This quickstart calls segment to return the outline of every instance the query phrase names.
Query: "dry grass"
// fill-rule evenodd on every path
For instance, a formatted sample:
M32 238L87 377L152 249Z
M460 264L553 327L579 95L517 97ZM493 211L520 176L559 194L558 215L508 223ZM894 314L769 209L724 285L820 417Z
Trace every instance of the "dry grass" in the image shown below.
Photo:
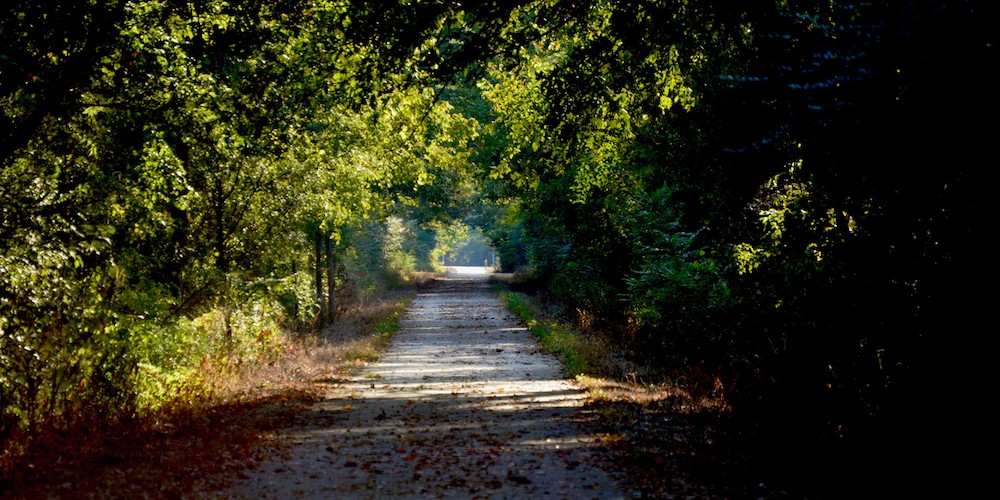
M358 303L351 304L341 309L335 323L314 334L303 336L286 335L282 342L281 355L270 362L243 367L235 377L212 376L216 383L214 389L228 399L283 391L291 387L308 390L348 376L354 370L378 358L378 354L385 347L388 336L381 329L384 322L392 320L402 313L414 290L410 288L387 292L381 297Z
M282 334L280 354L262 363L242 366L203 366L204 376L212 382L212 397L165 407L156 414L126 423L79 429L56 437L24 459L23 467L0 476L0 499L67 498L129 498L166 499L211 495L244 469L281 452L280 431L325 393L325 388L378 356L388 339L387 325L403 311L414 293L432 275L418 275L406 288L383 292L379 298L343 305L336 323L312 335Z

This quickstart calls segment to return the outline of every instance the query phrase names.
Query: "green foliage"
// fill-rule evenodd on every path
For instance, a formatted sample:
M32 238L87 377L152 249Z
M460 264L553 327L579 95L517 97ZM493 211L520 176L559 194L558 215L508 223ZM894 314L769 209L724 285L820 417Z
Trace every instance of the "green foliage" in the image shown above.
M505 203L483 200L479 216L475 223L491 243L496 253L498 270L505 273L511 273L527 264L526 248L524 242L524 225L521 211L517 202Z
M434 248L430 251L431 260L436 264L444 264L455 265L455 255L459 249L461 243L468 240L469 234L469 227L460 221L454 221L447 226L441 227L435 232L435 241ZM460 265L474 265L471 263ZM481 265L481 262L474 264L475 265Z
M269 292L274 294L276 302L281 308L282 327L298 331L307 330L315 319L315 312L318 306L313 290L314 284L309 272L300 271L282 278L273 279L269 287Z
M430 67L408 74L445 48L424 38L453 13L333 2L183 2L181 1L15 3L0 10L0 134L0 343L0 402L4 408L2 436L48 424L67 425L84 418L128 418L178 397L195 397L209 381L199 380L203 363L225 366L265 360L273 353L275 336L282 328L301 330L313 326L316 302L312 280L312 236L319 226L331 233L342 254L353 252L346 237L368 220L381 221L397 206L424 205L420 224L456 217L458 205L470 196L467 143L476 134L476 121L461 116L425 79ZM415 259L396 238L381 250L378 265L396 277L414 271Z
M492 217L491 240L520 247L521 265L583 322L598 316L662 352L661 362L683 372L686 364L716 371L730 391L734 405L786 457L821 456L840 471L861 456L882 456L881 436L908 450L900 422L919 410L921 387L965 386L953 376L936 377L934 358L952 368L970 355L958 345L976 345L974 339L948 340L943 335L975 315L980 293L958 281L983 259L975 238L984 211L981 172L971 154L989 142L970 117L988 118L998 100L972 70L995 53L995 35L980 21L986 5L931 3L916 10L911 3L767 2L720 10L704 2L592 2L564 10L551 4L515 11L508 33L526 42L490 61L479 87L494 116L480 144L489 155L484 194L516 210L510 220ZM956 105L940 106L939 92L947 80L967 83ZM917 453L892 455L911 465ZM830 452L849 449L851 457Z
M485 237L479 228L470 229L466 227L466 235L461 239L455 242L454 246L449 252L445 254L444 260L451 265L466 266L483 266L485 262L489 268L495 266L495 254L490 247L490 243Z
M416 270L416 257L405 250L405 244L409 236L413 234L413 228L402 219L398 217L389 217L383 223L369 224L363 236L354 241L360 253L361 263L368 272L381 273L381 280L392 285L397 285L405 282L408 276Z
M651 231L642 235L650 244L639 244L641 257L635 271L627 280L627 302L630 309L631 325L649 347L665 356L677 355L702 360L710 356L715 363L725 356L734 356L733 345L728 345L720 334L720 319L731 313L731 293L726 276L717 259L712 258L706 249L698 246L698 233Z
M912 412L923 388L947 386L929 358L942 357L949 375L977 365L976 317L986 293L963 281L989 262L980 236L988 212L981 158L989 158L997 96L978 70L996 57L991 8L981 3L752 2L725 9L704 1L483 2L470 5L416 2L250 2L148 0L129 2L17 2L0 9L0 384L0 435L91 418L128 418L204 382L198 379L200 360L238 364L269 357L279 328L308 329L316 317L313 236L329 235L340 263L336 286L372 291L434 265L453 250L464 227L478 227L494 246L504 271L524 270L534 285L579 320L661 350L663 364L710 362L731 389L733 406L789 435L800 448L884 435L906 444L893 420Z
M188 401L206 396L207 388L199 370L201 361L213 352L211 336L204 335L199 321L187 320L158 327L151 324L144 324L133 333L135 354L140 360L138 366L140 375L135 390L142 409L152 412L163 405L178 401Z

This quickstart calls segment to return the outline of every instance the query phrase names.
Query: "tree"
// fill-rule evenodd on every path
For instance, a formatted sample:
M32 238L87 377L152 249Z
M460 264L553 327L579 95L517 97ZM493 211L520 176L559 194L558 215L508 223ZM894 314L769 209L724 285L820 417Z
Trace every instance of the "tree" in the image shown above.
M860 456L933 464L926 454L913 453L904 436L915 429L898 424L918 408L923 388L961 383L936 371L936 361L960 374L970 353L946 348L976 344L971 338L951 344L940 333L953 330L956 310L963 319L975 317L981 292L958 284L974 262L983 262L974 237L982 226L982 177L971 154L986 156L981 126L997 105L977 68L994 55L995 39L978 20L991 17L983 3L903 2L876 5L835 2L755 2L727 10L702 2L587 2L553 17L521 9L510 30L530 40L519 54L497 59L481 85L496 115L493 134L505 145L491 174L505 185L494 191L519 198L522 213L510 231L524 231L527 260L574 311L590 311L619 325L632 318L637 339L657 349L663 364L680 368L705 360L731 389L734 406L755 425L763 422L790 447L779 452L796 460L806 452L843 471ZM957 106L944 106L931 89L943 88L945 79L967 85ZM874 449L882 438L907 451L896 454Z
M74 419L129 418L140 412L138 381L159 338L188 328L190 320L221 309L228 338L256 305L273 302L277 287L294 287L311 256L312 241L303 229L320 225L336 242L343 228L379 211L399 193L392 186L430 185L426 161L453 161L449 155L462 147L464 121L450 116L418 76L406 70L438 49L425 38L437 30L448 9L417 9L405 2L386 8L361 2L241 2L152 0L137 2L15 2L3 7L0 29L3 44L0 106L3 110L0 185L6 197L0 205L0 348L0 400L18 426L31 430L46 422L69 426ZM412 132L421 151L413 154L402 138ZM397 128L390 137L378 134L409 123L414 132Z

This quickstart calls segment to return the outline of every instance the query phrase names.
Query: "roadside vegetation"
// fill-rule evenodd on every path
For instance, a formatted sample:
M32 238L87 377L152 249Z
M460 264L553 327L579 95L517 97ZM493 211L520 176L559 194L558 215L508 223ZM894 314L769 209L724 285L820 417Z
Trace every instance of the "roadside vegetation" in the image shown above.
M128 420L79 422L75 427L41 428L31 441L8 441L0 477L0 490L5 498L104 498L115 497L176 498L202 494L209 495L255 463L282 454L281 434L330 387L376 360L398 328L398 319L415 293L434 275L414 272L399 285L379 290L376 297L342 304L336 322L312 332L299 332L283 329L273 332L267 356L226 345L211 355L201 355L195 366L184 369L189 375L174 382L171 393L161 395L157 406L147 408L140 417ZM258 350L261 342L248 342Z
M645 369L682 384L687 396L723 401L735 440L770 456L755 462L795 477L804 487L883 488L883 493L955 495L956 485L974 484L976 465L964 448L986 424L981 413L957 408L986 394L988 337L981 334L991 281L989 167L1000 100L982 69L997 59L996 1L898 0L883 2L757 0L730 5L706 0L524 0L507 2L131 0L9 1L0 11L0 466L7 475L35 477L59 461L58 448L87 450L122 426L154 427L160 416L227 395L245 373L271 364L350 315L350 304L368 303L464 252L507 273L562 326L533 325L552 350L565 353L572 372L601 371L594 358L638 355L615 380L647 380ZM57 457L45 466L31 466L36 455ZM588 332L583 343L568 331Z
M607 335L570 319L536 293L526 293L520 285L526 277L516 274L495 274L490 277L501 300L538 339L543 350L560 358L567 372L587 393L588 401L585 411L591 417L587 422L611 451L618 468L626 473L628 489L649 498L667 498L677 494L698 498L783 498L789 494L781 482L790 478L780 473L766 472L766 467L749 468L750 460L762 458L749 456L745 444L726 439L724 424L731 411L719 380L697 370L684 373L666 371L656 360L642 353L609 341Z

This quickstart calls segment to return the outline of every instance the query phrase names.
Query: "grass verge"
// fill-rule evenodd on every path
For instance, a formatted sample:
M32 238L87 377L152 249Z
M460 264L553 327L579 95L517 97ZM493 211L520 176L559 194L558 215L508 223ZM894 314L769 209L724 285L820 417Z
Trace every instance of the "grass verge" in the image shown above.
M569 376L573 377L584 376L592 371L590 361L597 357L595 344L586 340L580 333L564 325L552 320L542 321L538 319L539 311L526 295L507 291L501 291L500 295L507 308L517 316L538 339L543 349L560 356Z

